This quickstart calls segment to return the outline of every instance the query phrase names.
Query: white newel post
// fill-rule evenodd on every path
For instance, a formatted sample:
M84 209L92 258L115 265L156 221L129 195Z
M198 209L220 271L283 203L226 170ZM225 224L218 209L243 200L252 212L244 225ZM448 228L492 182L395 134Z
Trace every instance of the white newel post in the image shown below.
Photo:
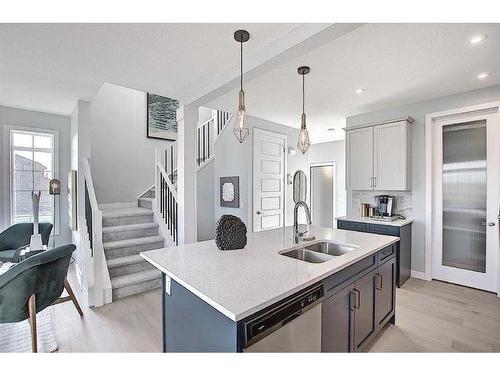
M177 137L177 162L178 174L177 187L178 209L178 226L179 244L193 243L197 241L197 222L196 199L196 149L197 145L196 132L198 120L198 108L191 106L181 106L177 111L178 132Z

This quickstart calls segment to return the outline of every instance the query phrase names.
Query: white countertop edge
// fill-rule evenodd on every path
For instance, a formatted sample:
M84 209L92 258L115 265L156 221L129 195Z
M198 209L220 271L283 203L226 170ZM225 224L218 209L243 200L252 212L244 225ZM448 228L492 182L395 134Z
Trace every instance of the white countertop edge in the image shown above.
M357 258L351 260L317 277L312 279L305 283L299 286L281 294L244 312L237 314L234 313L210 298L197 289L185 282L174 274L148 257L142 252L140 253L141 257L150 263L162 272L175 281L230 319L235 322L237 322L289 296L310 286L355 263L377 252L382 249L399 241L397 237L385 244L375 248L371 251ZM157 249L155 250L167 250L167 248Z

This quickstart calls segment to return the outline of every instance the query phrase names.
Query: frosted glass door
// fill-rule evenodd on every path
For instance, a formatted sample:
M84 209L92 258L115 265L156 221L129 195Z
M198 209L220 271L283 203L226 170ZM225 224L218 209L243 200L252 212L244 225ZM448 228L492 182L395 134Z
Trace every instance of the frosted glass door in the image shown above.
M486 120L471 123L443 126L443 220L442 233L443 238L442 265L484 273L486 269L486 213L487 195Z

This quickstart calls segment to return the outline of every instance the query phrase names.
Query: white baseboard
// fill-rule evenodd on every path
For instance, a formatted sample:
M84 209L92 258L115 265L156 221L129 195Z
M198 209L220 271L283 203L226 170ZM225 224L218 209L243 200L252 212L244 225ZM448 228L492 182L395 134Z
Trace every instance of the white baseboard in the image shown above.
M101 210L109 209L122 208L138 207L138 202L136 201L134 202L128 202L114 203L110 203L98 204L98 208Z
M413 270L411 270L411 277L414 278L420 279L428 281L430 281L430 280L424 272Z

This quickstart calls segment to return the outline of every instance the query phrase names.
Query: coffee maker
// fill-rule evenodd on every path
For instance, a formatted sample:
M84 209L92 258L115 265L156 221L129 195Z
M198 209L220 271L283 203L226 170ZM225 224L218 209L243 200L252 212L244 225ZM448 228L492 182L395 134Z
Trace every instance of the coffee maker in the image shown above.
M379 195L375 197L376 203L375 214L372 218L377 218L382 220L391 221L396 220L398 216L394 216L394 205L395 203L394 196L390 195Z

